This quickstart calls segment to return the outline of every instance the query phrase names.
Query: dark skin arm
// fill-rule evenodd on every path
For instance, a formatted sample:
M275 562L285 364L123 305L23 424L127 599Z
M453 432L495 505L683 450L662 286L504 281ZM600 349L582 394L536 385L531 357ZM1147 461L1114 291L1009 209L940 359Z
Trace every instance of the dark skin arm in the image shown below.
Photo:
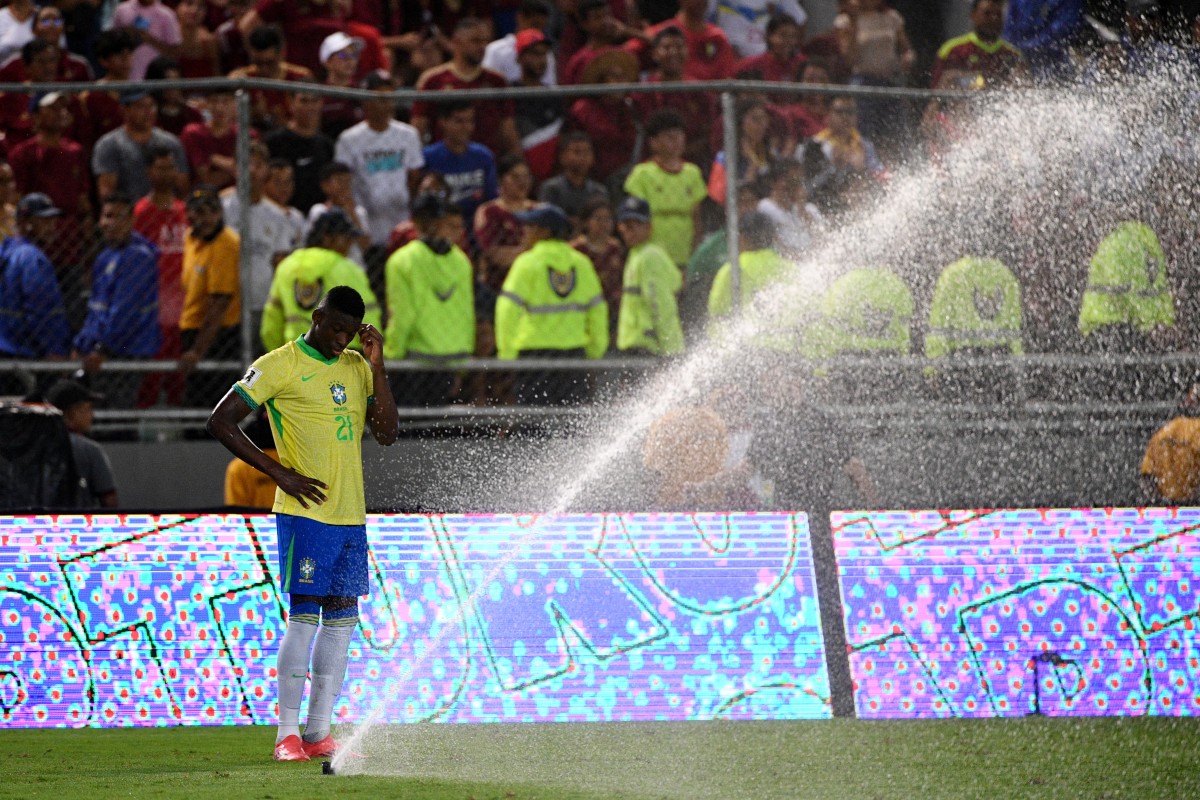
M250 440L238 426L238 422L251 412L249 405L234 389L230 389L213 410L206 424L207 431L220 442L235 456L271 478L286 493L296 498L305 509L324 503L326 497L322 490L328 489L327 485L317 479L303 475L274 461L255 445Z
M399 426L399 417L384 366L382 334L370 324L363 324L359 330L363 354L372 368L374 403L368 407L368 420L373 437L380 445L389 446L397 440Z

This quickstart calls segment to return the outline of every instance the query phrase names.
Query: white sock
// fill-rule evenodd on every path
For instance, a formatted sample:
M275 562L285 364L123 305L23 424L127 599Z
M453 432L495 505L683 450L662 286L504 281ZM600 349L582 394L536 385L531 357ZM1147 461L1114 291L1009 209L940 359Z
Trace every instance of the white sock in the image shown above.
M276 743L291 735L299 736L299 717L309 665L310 651L319 626L309 622L299 621L293 617L289 620L285 634L279 648L277 662L278 705L279 721Z
M333 625L324 623L320 625L312 655L312 682L304 740L310 742L319 742L330 734L332 709L342 689L347 668L350 640L357 623L357 617L335 621L349 624Z

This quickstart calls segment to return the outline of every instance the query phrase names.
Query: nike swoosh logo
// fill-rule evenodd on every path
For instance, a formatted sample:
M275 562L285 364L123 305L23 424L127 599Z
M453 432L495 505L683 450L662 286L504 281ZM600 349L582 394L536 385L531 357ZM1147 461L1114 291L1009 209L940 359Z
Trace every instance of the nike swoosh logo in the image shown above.
M301 379L302 382L306 382L316 376L316 374L315 373L307 376L302 376Z

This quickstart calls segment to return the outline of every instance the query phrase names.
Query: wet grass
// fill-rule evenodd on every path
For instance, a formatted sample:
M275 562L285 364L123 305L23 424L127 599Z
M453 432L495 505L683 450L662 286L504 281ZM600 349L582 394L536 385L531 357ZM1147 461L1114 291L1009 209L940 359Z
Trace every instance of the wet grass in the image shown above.
M322 776L320 763L278 764L269 760L274 730L266 727L109 730L0 730L0 798L124 797L235 800L242 798L426 798L430 800L651 798L853 798L857 800L931 798L1200 798L1200 719L1034 718L1013 720L865 722L860 721L547 725L439 725L388 727L364 743L366 759L353 768L370 774Z

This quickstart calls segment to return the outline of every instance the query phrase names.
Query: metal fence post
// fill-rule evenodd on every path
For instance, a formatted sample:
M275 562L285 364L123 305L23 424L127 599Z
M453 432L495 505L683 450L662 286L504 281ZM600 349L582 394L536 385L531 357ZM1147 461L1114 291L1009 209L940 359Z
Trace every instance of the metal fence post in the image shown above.
M727 234L727 252L731 273L732 307L736 313L741 307L741 281L739 255L738 214L737 202L738 192L738 122L735 117L735 95L729 91L722 91L721 100L723 120L723 143L725 159L726 184L725 191L725 222Z
M250 303L252 254L251 249L250 213L251 193L249 174L251 119L251 92L247 89L241 88L236 91L237 117L236 159L237 177L235 188L237 194L239 214L236 221L237 231L240 238L239 253L239 270L241 329L241 359L244 366L250 364L253 359L254 349L253 310ZM233 222L226 219L226 224Z

